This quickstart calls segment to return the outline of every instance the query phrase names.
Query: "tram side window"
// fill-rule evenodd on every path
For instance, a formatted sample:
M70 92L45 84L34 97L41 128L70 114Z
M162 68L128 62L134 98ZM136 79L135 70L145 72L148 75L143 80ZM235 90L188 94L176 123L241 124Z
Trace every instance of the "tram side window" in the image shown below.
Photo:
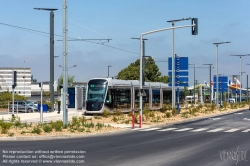
M171 103L172 99L172 92L171 91L163 90L163 102L164 104L168 104Z
M112 103L111 89L109 89L106 97L105 103L108 103L106 104Z
M160 90L158 89L153 89L152 92L152 102L155 103L159 103L160 101Z
M114 92L114 100L119 103L130 103L131 93L130 89L115 89Z

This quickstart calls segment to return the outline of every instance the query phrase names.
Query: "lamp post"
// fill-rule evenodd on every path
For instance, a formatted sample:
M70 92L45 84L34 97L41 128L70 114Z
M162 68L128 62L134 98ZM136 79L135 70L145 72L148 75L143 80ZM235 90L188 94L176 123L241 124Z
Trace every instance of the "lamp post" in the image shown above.
M36 10L43 10L50 11L50 86L49 86L51 94L50 95L50 100L52 104L53 107L54 103L54 11L59 9L51 8L33 8Z
M143 47L142 52L142 86L146 85L144 84L145 82L145 67L144 69L145 65L144 60L145 57L149 57L150 56L145 56L145 40L149 40L144 38L142 40L142 49ZM132 39L136 39L140 40L140 38L130 38Z
M109 68L113 66L109 65L108 66L108 79L109 77Z
M194 104L196 104L195 95L195 64L190 64L188 65L193 65L194 67L194 85L193 92L194 100Z
M210 72L209 76L210 84L210 104L212 104L212 100L211 93L212 95L211 90L212 90L211 85L212 80L211 79L211 68L212 64L202 64L205 65L209 65Z
M229 42L220 42L214 43L212 44L216 45L216 106L218 109L218 88L219 90L218 82L218 45L223 44L230 43L232 42L227 41Z
M247 101L249 101L249 100L248 97L249 99L248 88L248 74L247 76ZM250 64L246 64L246 65L250 65Z
M247 54L243 55L230 55L232 56L236 56L240 57L240 97L239 95L240 99L239 97L239 102L241 102L241 97L242 93L241 95L242 83L242 56L249 56L250 54Z

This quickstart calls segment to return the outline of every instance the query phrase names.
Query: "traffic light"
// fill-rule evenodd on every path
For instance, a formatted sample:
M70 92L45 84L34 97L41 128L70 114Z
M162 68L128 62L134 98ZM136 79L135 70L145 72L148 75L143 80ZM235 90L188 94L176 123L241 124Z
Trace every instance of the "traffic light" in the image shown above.
M198 35L198 18L192 18L191 22L192 26L194 24L196 25L191 27L192 35Z
M17 80L17 72L16 71L12 71L12 88L14 89L16 87L17 83L16 84Z

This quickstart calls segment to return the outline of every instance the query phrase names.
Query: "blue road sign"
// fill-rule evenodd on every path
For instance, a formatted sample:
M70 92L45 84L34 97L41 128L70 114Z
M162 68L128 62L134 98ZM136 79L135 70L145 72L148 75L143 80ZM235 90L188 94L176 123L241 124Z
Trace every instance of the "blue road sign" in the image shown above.
M219 89L223 89L228 88L228 84L226 83L218 83ZM217 84L214 84L214 88L217 88Z
M221 82L228 83L228 77L226 76L218 76L219 84ZM216 76L214 76L214 83L218 82L216 80Z
M184 82L182 83L188 82L188 77L178 77L180 78L175 78L175 82ZM172 82L172 78L169 78L169 82Z
M188 83L182 83L180 84L175 84L175 86L188 86ZM169 86L172 86L172 84L169 84Z
M175 76L188 76L188 71L177 71L176 73L175 71ZM168 72L168 74L171 78L172 76L172 72Z
M175 70L188 70L188 57L176 57L175 60ZM172 59L170 56L168 59L168 70L172 70Z

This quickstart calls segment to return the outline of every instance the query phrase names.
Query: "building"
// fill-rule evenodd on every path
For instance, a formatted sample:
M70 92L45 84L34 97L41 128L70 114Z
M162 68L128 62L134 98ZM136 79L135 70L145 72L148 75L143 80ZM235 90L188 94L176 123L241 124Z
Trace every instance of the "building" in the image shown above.
M17 72L17 85L14 90L14 93L27 97L30 97L31 95L31 80L32 82L31 68L16 68L7 67L3 68L0 68L0 92L8 91L12 93L12 72L15 71Z

